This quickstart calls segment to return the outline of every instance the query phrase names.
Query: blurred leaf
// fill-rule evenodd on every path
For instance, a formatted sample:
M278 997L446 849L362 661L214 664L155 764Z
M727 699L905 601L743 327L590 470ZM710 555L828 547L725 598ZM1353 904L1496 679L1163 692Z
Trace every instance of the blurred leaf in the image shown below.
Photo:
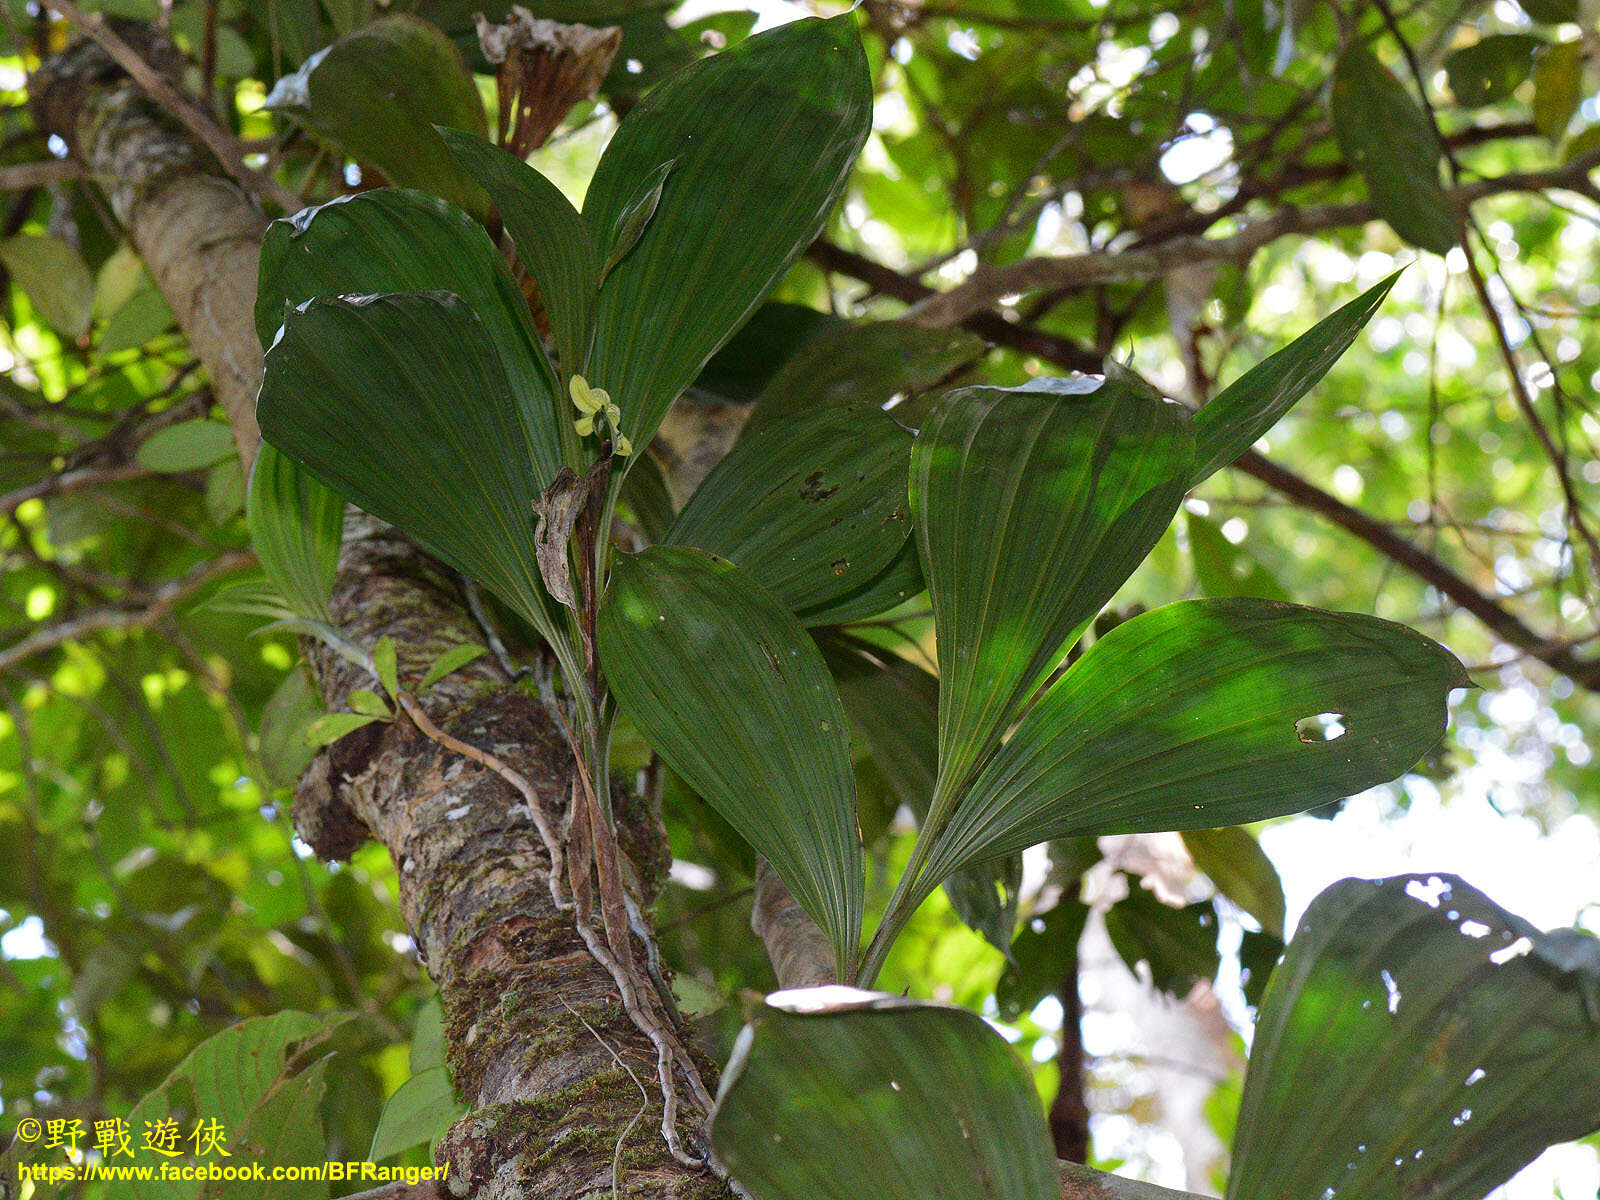
M109 355L145 345L172 327L175 320L164 297L154 285L150 284L136 292L130 299L110 316L101 332L95 348L100 355Z
M289 671L263 708L259 729L260 754L270 785L277 787L292 787L296 785L316 753L305 738L310 722L323 713L321 702L313 690L304 668L297 666Z
M1003 970L995 987L995 997L1002 1021L1015 1022L1057 991L1068 978L1077 986L1078 946L1089 911L1088 907L1074 899L1064 898L1045 913L1034 915L1016 936L1009 949L1009 962Z
M1273 576L1256 560L1244 542L1236 545L1229 541L1215 522L1186 511L1185 524L1197 587L1206 597L1251 597L1288 602L1288 595Z
M651 174L674 159L652 219L629 254L614 268L599 291L587 379L610 392L623 409L623 430L640 450L649 442L668 407L810 242L832 208L869 128L871 105L869 81L853 14L828 20L804 19L771 30L675 73L629 112L609 144L589 185L583 218L593 238L608 238Z
M1284 942L1280 937L1264 932L1246 930L1242 936L1238 954L1241 971L1242 988L1246 1001L1252 1008L1259 1009L1267 986L1274 970L1284 951Z
M1136 974L1139 962L1148 965L1153 986L1180 1000L1201 980L1214 978L1221 962L1217 944L1218 923L1215 908L1209 900L1176 908L1164 903L1140 885L1138 879L1129 877L1129 894L1106 911L1105 922L1110 940L1129 970Z
M389 696L394 697L399 693L397 651L393 638L385 634L377 640L372 652L375 672L380 682Z
M421 189L477 214L485 211L484 193L456 166L435 127L441 125L482 135L486 127L481 99L455 45L437 28L407 13L380 17L309 57L299 70L278 80L263 107L285 113L356 160L376 166L394 184Z
M1192 487L1235 460L1270 429L1326 375L1374 315L1400 275L1396 272L1344 305L1283 348L1261 361L1224 389L1194 415L1196 466L1190 482Z
M205 498L207 513L215 524L223 524L241 512L245 503L245 488L242 465L238 457L228 457L212 466L207 472Z
M170 473L188 472L208 468L236 454L235 441L230 427L226 423L200 418L171 425L158 431L143 442L136 453L137 463L149 470Z
M911 486L920 558L933 602L941 673L940 714L940 795L935 796L933 820L941 820L941 795L949 801L1015 718L1019 706L1155 543L1170 521L1190 477L1194 442L1184 411L1138 392L1126 384L1039 380L1018 389L968 388L941 396L913 445Z
M268 579L295 616L332 623L329 602L335 579L343 533L344 500L320 483L301 466L268 443L261 444L250 482L247 515L251 544Z
M713 1147L730 1171L763 1200L1055 1200L1059 1195L1053 1154L1032 1083L1005 1041L972 1012L852 989L811 989L777 995L793 1002L795 1012L764 1004L753 1014L724 1075L712 1126Z
M410 1052L410 1067L413 1075L445 1064L446 1048L442 1004L436 992L419 1007L414 1024Z
M734 561L810 625L807 610L828 608L881 573L901 551L910 535L906 487L911 438L899 425L874 408L856 406L801 414L775 423L754 439L742 439L700 485L663 540L699 548Z
M528 446L541 486L553 478L562 461L556 421L566 419L567 408L529 316L525 299L500 255L482 228L464 213L435 198L409 189L382 189L339 199L273 223L264 238L255 313L257 332L264 349L270 349L287 312L313 298L436 290L454 292L476 316L504 367L523 443Z
M264 437L321 476L366 511L397 526L450 565L481 582L554 643L556 632L534 555L535 456L524 424L519 419L504 368L482 322L453 293L428 293L311 300L289 314L278 341L269 352L257 411Z
M1572 40L1550 46L1540 58L1533 71L1534 92L1533 109L1534 121L1540 132L1552 142L1560 143L1582 98L1584 64L1582 40Z
M1481 1196L1503 1182L1548 1145L1583 1137L1600 1126L1600 940L1572 928L1543 933L1454 876L1411 875L1377 881L1342 879L1313 900L1270 984L1256 1028L1234 1147L1229 1200L1328 1195L1393 1200L1419 1196Z
M1259 922L1263 931L1281 940L1285 933L1285 900L1281 880L1275 866L1252 834L1238 826L1214 829L1189 830L1182 834L1185 845L1198 868L1217 886L1218 890Z
M733 564L697 550L662 546L617 561L599 620L598 638L603 668L624 710L657 752L773 866L795 897L831 939L841 979L850 977L860 937L864 883L847 725L837 693L814 643L773 596Z
M1409 243L1442 255L1457 243L1457 218L1440 180L1442 149L1428 117L1404 86L1379 62L1364 42L1354 42L1340 55L1332 80L1332 119L1342 155L1366 182L1367 194L1376 211Z
M1574 23L1578 21L1580 9L1579 0L1519 0L1520 6L1533 21L1543 24L1553 24Z
M1445 730L1449 690L1470 685L1463 667L1447 650L1404 626L1364 616L1243 599L1185 601L1136 616L1107 633L1035 704L973 782L929 857L929 886L954 867L1064 836L1212 828L1305 810L1397 777L1437 743Z
M367 1157L369 1161L380 1161L413 1147L428 1144L466 1111L466 1107L457 1101L447 1067L441 1065L422 1070L412 1075L398 1088L385 1105Z
M1533 66L1535 52L1547 44L1543 38L1527 34L1492 34L1445 57L1444 64L1451 90L1459 103L1469 107L1476 107L1508 100L1518 85L1528 78Z
M16 284L28 297L39 317L45 324L70 338L77 338L88 331L94 304L94 281L77 250L62 238L52 235L23 235L0 240L0 259Z
M349 712L327 713L314 720L309 726L306 736L309 744L315 746L329 745L350 733L381 718L372 715Z

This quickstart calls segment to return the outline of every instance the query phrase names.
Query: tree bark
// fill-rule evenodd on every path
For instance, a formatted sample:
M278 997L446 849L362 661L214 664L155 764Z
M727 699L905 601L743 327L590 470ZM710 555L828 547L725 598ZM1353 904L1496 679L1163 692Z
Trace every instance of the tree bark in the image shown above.
M499 776L426 738L404 719L358 731L319 756L298 791L295 822L303 838L325 859L346 856L367 836L383 841L397 867L402 912L419 954L438 985L446 1015L449 1058L458 1092L474 1107L439 1143L451 1194L476 1200L573 1200L598 1194L695 1200L731 1194L714 1176L676 1162L661 1137L655 1050L624 1012L611 976L588 952L568 912L557 909L548 884L549 860L520 796ZM206 152L145 98L95 46L80 42L46 65L34 81L34 107L42 129L61 135L107 196L207 371L248 467L260 442L253 409L262 369L252 316L263 216ZM359 515L350 521L334 597L334 615L348 638L368 647L387 634L400 649L403 677L421 671L446 646L480 639L452 576L387 527ZM535 698L480 660L429 692L426 713L444 731L500 757L530 781L558 816L570 788L571 754L550 715ZM663 880L668 862L660 820L618 792L618 836L647 890ZM330 654L312 652L313 666L329 709L342 708L351 688L373 686L365 672ZM130 25L120 30L157 68L177 63L174 52L149 30ZM678 1123L688 1136L707 1116L684 1095Z

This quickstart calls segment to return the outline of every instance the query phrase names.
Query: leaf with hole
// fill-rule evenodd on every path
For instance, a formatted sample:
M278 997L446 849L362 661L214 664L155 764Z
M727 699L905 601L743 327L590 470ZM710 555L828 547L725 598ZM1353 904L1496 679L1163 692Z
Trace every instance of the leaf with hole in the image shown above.
M940 713L940 796L935 798L933 820L938 823L954 795L1016 716L1019 706L1153 546L1172 518L1190 477L1195 442L1186 412L1123 382L1040 380L1018 389L968 388L941 396L912 447L911 493L920 559L933 603L941 674Z
M742 439L699 486L663 540L672 544L694 546L734 561L809 624L806 613L814 609L825 612L845 596L873 580L897 557L911 535L905 485L912 439L907 432L876 408L856 406L802 413L775 423L753 439Z
M1192 487L1235 460L1269 430L1325 376L1375 314L1398 278L1397 271L1343 306L1223 389L1194 416L1196 451Z
M1316 807L1394 778L1412 767L1443 736L1450 690L1471 685L1464 668L1447 650L1408 628L1375 618L1246 599L1184 601L1136 616L1108 632L1043 695L981 771L941 832L930 858L924 894L949 870L1058 837L1208 828L1241 824ZM1339 714L1339 732L1325 740L1300 723L1323 714Z
M1228 1200L1273 1200L1294 1196L1399 1200L1419 1196L1479 1197L1498 1186L1549 1145L1582 1138L1600 1128L1600 939L1574 928L1542 932L1454 876L1408 875L1377 881L1345 879L1314 899L1271 979L1256 1027L1234 1145Z
M1376 212L1406 241L1442 256L1456 244L1457 217L1440 179L1443 151L1432 123L1406 87L1381 64L1364 42L1354 42L1340 55L1333 74L1331 110L1335 133L1343 156L1365 181L1367 194Z
M866 63L853 14L827 20L803 19L757 35L673 74L627 114L600 160L586 196L583 219L596 243L607 245L648 180L672 160L652 217L599 290L587 379L610 392L623 411L623 431L641 451L653 435L666 410L809 244L836 201L870 126L871 94Z
M480 581L554 643L558 635L534 556L533 502L538 495L532 448L499 356L484 325L459 296L448 293L423 293L312 300L288 314L283 331L269 353L257 411L264 437L322 477L363 509L407 532L447 564Z
M663 545L617 561L598 622L598 641L605 674L624 711L670 768L679 774L773 866L795 897L830 938L841 979L849 976L859 944L864 888L862 848L856 830L856 803L845 715L820 653L794 617L766 590L733 564L698 550Z
M723 1077L712 1125L713 1148L732 1173L763 1200L1056 1200L1059 1194L1054 1157L1032 1081L1005 1041L974 1012L849 988L817 988L775 994L750 1016Z

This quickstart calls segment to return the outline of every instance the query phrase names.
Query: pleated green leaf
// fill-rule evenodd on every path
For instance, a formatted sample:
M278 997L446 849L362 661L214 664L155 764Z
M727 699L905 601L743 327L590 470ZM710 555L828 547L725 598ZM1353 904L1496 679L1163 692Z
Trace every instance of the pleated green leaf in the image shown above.
M937 776L938 679L916 664L855 637L831 632L820 640L825 659L836 680L846 713L900 803L907 805L921 823L927 818ZM960 869L943 882L946 895L960 919L1003 952L1009 952L1015 928L1021 877L1020 855Z
M747 423L745 437L784 416L818 407L866 403L882 406L897 396L904 397L932 388L962 364L972 361L983 352L983 340L961 330L929 330L901 321L882 321L844 326L817 334L779 367L761 393Z
M768 591L731 563L699 550L662 545L616 562L599 620L598 639L606 679L627 713L655 750L771 865L833 943L840 978L849 978L857 951L862 917L864 878L848 732L839 698L817 648L796 620Z
M1232 462L1270 429L1324 377L1374 315L1399 277L1397 271L1329 315L1295 340L1256 365L1218 394L1195 415L1196 461L1191 487Z
M1574 1140L1600 1129L1600 940L1575 928L1541 932L1454 876L1410 875L1378 881L1342 879L1313 900L1268 987L1256 1029L1237 1127L1228 1200L1405 1200L1421 1196L1478 1200L1551 1144Z
M725 1071L712 1124L712 1141L718 1157L758 1200L1053 1200L1059 1195L1054 1158L1034 1086L1010 1046L971 1011L853 989L817 988L776 994L753 1014Z
M806 611L826 608L872 581L895 559L911 536L906 487L912 436L880 410L867 405L802 413L777 422L754 438L740 441L699 486L664 540L672 544L697 547L734 561L807 623Z
M1118 379L1104 382L1041 380L1017 389L969 388L939 398L914 444L910 492L921 560L934 607L941 678L940 717L940 790L952 796L1014 717L1019 705L1153 546L1171 520L1190 477L1195 442L1187 413Z
M315 297L443 290L455 293L476 314L501 361L524 431L518 442L526 442L541 483L551 481L562 462L556 421L567 417L564 397L558 405L555 378L529 318L526 302L500 255L481 227L463 212L434 197L406 189L381 189L343 198L272 223L263 243L255 316L263 348L270 346L287 310Z
M600 266L596 245L581 217L556 185L514 155L482 139L443 128L439 131L455 160L487 193L516 247L519 258L537 282L565 374L584 374Z
M261 447L252 472L247 501L247 519L252 545L265 575L296 617L332 623L329 601L337 569L343 529L344 499L326 487L268 442Z
M455 44L437 27L406 12L378 17L309 57L297 71L279 80L265 101L265 108L281 111L360 162L375 165L391 183L420 188L476 213L484 210L484 195L454 162L435 128L441 125L481 133L486 130L482 100Z
M257 413L264 437L366 511L406 531L430 552L489 588L550 639L555 635L534 552L533 500L539 495L529 437L500 358L482 321L453 293L429 292L313 300L291 312L267 358Z
M974 780L931 853L929 890L941 872L1060 837L1207 828L1241 824L1315 807L1389 780L1409 769L1438 742L1446 727L1448 692L1471 685L1463 667L1445 648L1403 626L1374 618L1249 599L1180 602L1131 618L1105 635L1039 700Z
M837 199L870 126L871 94L866 62L852 14L828 20L805 19L765 32L675 73L628 114L604 153L586 195L583 218L595 243L608 245L625 211L638 197L641 184L673 159L651 219L600 289L587 379L610 393L623 411L623 432L642 450L670 405L813 239Z
M1430 119L1404 84L1379 62L1365 42L1355 41L1340 55L1334 71L1331 92L1331 117L1342 156L1361 175L1374 210L1406 241L1442 256L1456 244L1458 218L1441 182L1443 149Z

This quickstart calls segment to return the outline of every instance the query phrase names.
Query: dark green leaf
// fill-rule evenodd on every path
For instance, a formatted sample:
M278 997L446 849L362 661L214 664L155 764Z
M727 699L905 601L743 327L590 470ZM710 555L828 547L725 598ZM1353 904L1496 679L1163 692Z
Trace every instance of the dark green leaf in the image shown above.
M900 321L880 321L826 330L806 343L778 369L760 395L745 430L746 437L780 417L827 405L868 404L881 407L896 397L909 397L937 385L956 369L982 354L982 340L961 330L928 330Z
M924 590L925 586L914 538L908 538L897 554L883 570L856 590L839 597L833 602L808 609L804 615L805 623L812 628L831 625L843 625L880 616L908 601Z
M459 297L445 292L313 300L290 313L280 337L269 353L257 412L265 438L324 478L363 509L403 529L441 559L484 584L553 642L556 636L534 555L533 503L538 494L531 437L515 406L505 371L483 325Z
M1443 60L1450 88L1459 103L1471 107L1496 103L1509 99L1519 84L1529 77L1536 50L1547 44L1543 38L1526 34L1493 34L1451 53Z
M1259 922L1263 931L1281 940L1285 932L1285 900L1280 875L1253 835L1239 827L1216 828L1183 832L1183 840L1197 868L1207 875L1222 893Z
M1498 1186L1548 1145L1575 1139L1600 1129L1600 1016L1592 1003L1600 991L1600 940L1571 928L1542 933L1456 877L1413 875L1378 881L1346 879L1325 890L1306 911L1283 962L1274 971L1256 1028L1234 1147L1229 1200L1277 1200L1291 1196L1400 1200L1416 1196L1478 1197Z
M380 17L310 57L298 71L277 81L264 106L287 114L358 161L376 166L393 184L418 188L480 215L485 209L484 194L454 162L434 126L442 125L482 135L486 128L482 101L455 45L437 28L407 13Z
M1232 462L1275 425L1279 419L1313 388L1347 349L1370 320L1398 278L1398 271L1338 309L1299 337L1246 372L1195 414L1196 465L1191 487Z
M609 238L646 179L674 159L653 217L628 255L611 272L599 293L592 355L585 377L608 391L623 410L623 430L642 451L671 403L811 241L835 202L869 127L872 95L853 14L830 20L803 20L781 26L681 70L647 96L623 121L600 161L585 200L584 220L595 239Z
M1209 900L1180 907L1168 906L1130 877L1128 894L1105 913L1106 929L1112 943L1125 964L1134 972L1142 961L1148 967L1154 987L1182 999L1199 980L1215 978L1220 962L1217 941L1218 923L1214 906Z
M821 642L828 665L838 683L841 700L856 730L897 799L911 809L919 823L926 820L936 781L938 680L912 662L860 640L838 634L826 636ZM953 908L963 922L1004 952L1009 950L1015 926L1021 871L1020 855L977 865L955 872L943 885Z
M332 623L329 601L336 574L343 530L344 500L269 443L262 443L253 469L248 496L247 519L252 545L264 573L295 616Z
M841 979L849 976L858 946L864 889L862 850L856 831L854 786L844 714L818 650L795 619L764 589L732 564L697 550L662 546L617 562L599 619L599 643L606 676L624 709L655 750L773 866L799 902L831 938Z
M1007 1044L973 1012L853 989L815 989L778 994L754 1014L725 1073L712 1128L713 1147L732 1173L763 1200L1054 1200L1059 1195L1053 1156L1033 1085ZM773 1006L792 1001L796 1012Z
M141 444L136 454L139 464L149 470L172 473L202 470L236 454L236 444L228 424L201 418L169 426L158 431Z
M612 233L606 259L601 268L600 279L601 285L613 268L633 249L658 208L662 190L676 160L667 160L648 175L640 185L637 193L619 215L617 227Z
M263 243L256 311L257 330L264 348L270 347L287 311L313 298L435 290L454 292L476 314L500 359L525 430L541 484L552 479L562 462L557 422L567 419L568 407L530 321L525 299L493 244L472 218L442 201L413 190L382 189L338 200L271 224Z
M906 483L912 437L875 407L852 407L803 413L774 424L756 438L741 440L701 484L664 539L671 544L694 546L735 561L803 619L810 609L826 611L843 597L872 581L894 560L910 537Z
M582 374L586 368L594 303L599 283L599 259L595 243L582 219L562 192L542 174L507 152L479 138L447 130L439 131L458 164L486 190L516 246L519 258L537 281L565 375Z
M1443 152L1430 120L1405 87L1379 62L1364 42L1354 42L1341 54L1332 79L1332 119L1342 155L1364 180L1372 205L1403 240L1442 255L1457 243L1457 217L1439 179Z
M1552 142L1560 142L1582 98L1584 63L1584 43L1580 40L1571 40L1549 47L1538 61L1533 73L1534 90L1533 111L1535 123L1542 134Z
M1186 413L1119 382L1088 384L1043 379L1019 389L971 388L941 396L913 446L911 488L921 562L933 601L940 667L940 791L950 799L1015 717L1018 707L1159 538L1176 510L1191 473L1194 440Z
M1048 996L1054 995L1066 980L1077 986L1078 945L1090 909L1076 900L1064 898L1047 912L1033 917L1017 935L1009 949L1009 961L996 984L995 997L1002 1020L1014 1022L1031 1011Z
M1272 974L1284 951L1284 944L1281 938L1270 933L1246 930L1242 935L1238 955L1241 972L1242 989L1247 1003L1253 1008L1259 1009Z
M1578 21L1580 9L1579 0L1519 0L1520 6L1532 20L1542 24L1552 24L1574 23Z
M1408 628L1379 619L1239 598L1181 602L1131 618L1100 639L1034 706L975 780L941 836L930 863L930 874L1062 836L1211 828L1306 810L1394 778L1414 765L1445 732L1448 691L1471 685L1461 665L1447 650ZM1335 715L1320 731L1312 727L1319 717Z
M204 498L206 510L213 522L220 525L230 520L243 510L245 502L245 485L241 461L235 456L230 456L215 464L207 470Z

